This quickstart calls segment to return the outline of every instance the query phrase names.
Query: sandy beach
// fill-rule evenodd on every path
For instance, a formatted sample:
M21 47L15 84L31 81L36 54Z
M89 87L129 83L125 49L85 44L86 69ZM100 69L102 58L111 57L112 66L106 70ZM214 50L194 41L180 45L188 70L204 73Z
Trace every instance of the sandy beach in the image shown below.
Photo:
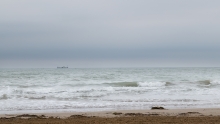
M106 123L121 124L130 123L128 124L145 123L150 123L148 124L157 123L194 123L192 124L199 123L197 124L206 123L220 123L220 109L218 108L205 108L203 109L176 109L148 110L134 110L112 111L90 112L81 112L73 113L75 112L67 113L68 112L62 113L35 113L27 114L29 113L9 114L2 114L0 115L1 119L0 118L0 123L5 124L23 123L40 124L67 124L72 123L77 124L86 123L84 124L90 123L101 124Z

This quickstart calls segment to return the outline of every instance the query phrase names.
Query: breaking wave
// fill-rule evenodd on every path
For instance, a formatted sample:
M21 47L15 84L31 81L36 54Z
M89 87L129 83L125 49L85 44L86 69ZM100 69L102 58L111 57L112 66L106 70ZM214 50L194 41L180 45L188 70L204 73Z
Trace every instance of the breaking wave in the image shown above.
M8 99L8 98L7 94L2 94L4 95L0 96L0 100L4 99Z
M219 85L220 83L220 81L218 80L214 80L210 82L212 83L210 84Z
M199 84L204 85L211 85L211 81L209 80L204 80L202 81L198 81Z
M132 109L131 106L140 107L140 109L146 108L157 105L174 108L179 107L185 108L194 106L197 107L220 107L219 91L220 85L220 68L125 68L121 69L67 69L63 70L57 69L4 69L0 70L0 113L5 110L9 111L26 110L36 110L67 109L73 111L81 111L81 109L87 111L92 108L95 110L101 108L100 110L110 109L127 108ZM80 110L76 109L73 108L80 108Z
M207 86L214 85L219 85L220 83L220 81L214 80L203 80L196 82L199 83L201 85Z
M159 87L166 86L166 82L140 82L139 85L141 87Z
M138 83L136 82L118 82L116 83L105 83L107 84L114 87L138 87Z
M155 87L168 86L175 85L173 83L169 82L118 82L116 83L105 83L108 85L115 87Z
M170 82L166 82L165 85L166 86L170 86L174 85L174 84Z

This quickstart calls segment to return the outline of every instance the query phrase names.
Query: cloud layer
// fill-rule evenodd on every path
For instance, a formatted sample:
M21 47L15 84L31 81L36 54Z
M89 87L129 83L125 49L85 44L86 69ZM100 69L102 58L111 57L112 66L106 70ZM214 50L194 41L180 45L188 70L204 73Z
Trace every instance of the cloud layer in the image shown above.
M123 0L119 1L115 0L108 1L96 0L91 1L81 0L67 0L63 1L53 0L46 0L30 1L26 0L14 1L2 0L0 6L0 59L1 67L53 67L59 65L68 65L72 67L126 67L171 66L219 66L220 60L218 56L220 52L220 39L219 35L220 29L220 2L216 0L210 1L191 0L177 1L168 0L164 1L160 0L141 0L137 1L127 0Z

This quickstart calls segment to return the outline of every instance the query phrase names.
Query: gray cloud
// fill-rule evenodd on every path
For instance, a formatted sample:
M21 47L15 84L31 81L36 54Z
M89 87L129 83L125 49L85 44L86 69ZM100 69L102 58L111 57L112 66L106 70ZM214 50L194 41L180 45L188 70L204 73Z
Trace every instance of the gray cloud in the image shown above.
M115 1L117 0L105 1L98 0L90 1L75 1L69 0L63 1L49 0L27 1L29 0L13 1L2 0L0 6L0 44L0 57L1 67L10 67L11 65L19 67L28 66L40 67L44 65L44 67L51 66L49 63L63 63L68 63L73 67L105 66L109 67L116 66L202 66L219 66L220 59L218 57L220 50L219 34L220 30L220 17L219 13L220 9L220 2L216 0L210 1L188 0L184 1L179 0L175 1L169 0L165 1L145 0L135 1L129 0ZM25 63L23 65L17 62ZM37 61L41 61L39 64Z

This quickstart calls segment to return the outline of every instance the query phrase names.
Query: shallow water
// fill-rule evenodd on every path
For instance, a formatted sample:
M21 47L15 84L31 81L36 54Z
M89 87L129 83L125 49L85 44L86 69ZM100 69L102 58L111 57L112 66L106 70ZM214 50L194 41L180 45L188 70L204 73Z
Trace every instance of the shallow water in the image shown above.
M59 111L96 111L114 109L148 109L153 106L162 106L168 108L187 108L220 107L220 91L219 93L220 85L220 68L128 68L82 69L72 69L0 69L0 111L6 111L10 112L15 111L44 111L48 110Z

